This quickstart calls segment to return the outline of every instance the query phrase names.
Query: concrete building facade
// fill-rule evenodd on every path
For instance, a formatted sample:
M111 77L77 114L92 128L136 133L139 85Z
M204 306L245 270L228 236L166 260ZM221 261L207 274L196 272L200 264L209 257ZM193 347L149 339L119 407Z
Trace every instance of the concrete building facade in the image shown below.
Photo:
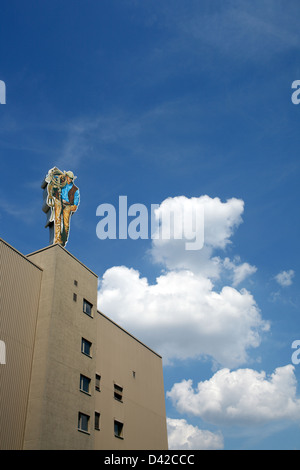
M0 364L0 449L22 449L45 450L49 449L164 450L168 448L162 364L161 357L106 316L97 310L97 297L98 277L64 248L59 245L53 245L24 256L0 238L0 340L6 347L6 364Z

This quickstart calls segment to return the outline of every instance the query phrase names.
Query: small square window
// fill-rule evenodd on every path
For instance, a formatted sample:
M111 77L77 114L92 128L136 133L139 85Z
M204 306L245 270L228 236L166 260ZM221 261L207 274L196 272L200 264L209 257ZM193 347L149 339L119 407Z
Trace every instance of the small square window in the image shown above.
M95 390L100 391L100 387L101 377L99 374L96 374L95 377Z
M90 417L87 415L83 413L79 412L78 415L78 430L89 433L89 421Z
M81 348L81 352L86 355L90 357L91 357L91 353L92 343L84 338L82 338Z
M90 387L91 379L81 374L80 377L80 391L90 394Z
M120 386L116 384L114 384L114 398L117 400L122 402L123 394L123 388Z
M95 412L95 416L94 423L95 430L100 430L100 414L99 412Z
M78 286L78 281L76 280L74 280L74 285L77 286Z
M124 426L123 423L120 422L116 420L114 420L114 433L115 437L117 437L121 439L123 439L123 430Z
M92 309L93 305L85 299L83 301L83 312L90 316L92 316Z

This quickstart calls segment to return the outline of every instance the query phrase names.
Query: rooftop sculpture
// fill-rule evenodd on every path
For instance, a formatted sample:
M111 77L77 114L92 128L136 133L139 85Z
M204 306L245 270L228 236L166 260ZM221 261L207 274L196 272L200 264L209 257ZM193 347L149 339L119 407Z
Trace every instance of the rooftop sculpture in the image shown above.
M44 201L43 210L47 215L47 220L46 227L49 227L50 231L50 244L55 244L57 243L63 246L67 244L69 236L71 216L76 212L80 201L80 197L79 188L74 183L75 177L72 171L61 171L56 167L49 170L42 185L44 192Z

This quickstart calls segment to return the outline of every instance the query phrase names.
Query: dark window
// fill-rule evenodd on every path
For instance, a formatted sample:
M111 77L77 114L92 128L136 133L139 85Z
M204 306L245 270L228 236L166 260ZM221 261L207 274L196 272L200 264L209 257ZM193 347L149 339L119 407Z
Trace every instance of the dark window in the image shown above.
M81 374L80 377L80 391L82 391L89 394L90 392L90 387L91 379Z
M73 293L73 301L77 302L77 294L75 293Z
M78 286L78 281L76 280L74 280L74 285L77 286Z
M95 423L94 421L95 426L94 426L96 430L100 430L100 414L99 412L95 412Z
M87 415L83 413L79 412L78 415L78 429L85 432L89 432L89 421L90 417Z
M123 439L123 423L120 422L116 420L114 420L114 433L115 437L117 437Z
M116 384L114 384L114 398L119 401L122 401L123 395L123 388Z
M83 302L83 312L90 316L92 316L92 304L88 302L88 301L84 299Z
M82 353L91 357L91 351L92 343L87 340L83 338L82 337L81 351Z
M95 376L95 389L98 391L100 391L100 386L101 376L97 374Z

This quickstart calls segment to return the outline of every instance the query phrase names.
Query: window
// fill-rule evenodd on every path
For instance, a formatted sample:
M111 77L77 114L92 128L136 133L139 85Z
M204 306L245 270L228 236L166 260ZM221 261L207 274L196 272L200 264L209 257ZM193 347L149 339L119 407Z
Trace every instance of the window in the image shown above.
M123 423L120 422L116 420L114 420L114 433L115 437L117 437L121 439L123 439Z
M83 302L83 312L90 316L92 316L92 304L88 302L88 301L84 299Z
M78 281L76 280L74 280L74 285L77 286L78 286Z
M77 302L77 294L75 293L73 293L73 301Z
M100 414L99 412L95 412L95 416L94 423L95 430L100 430Z
M123 394L123 388L116 384L114 384L114 398L117 400L122 402Z
M132 371L133 378L137 377L136 376L136 372L134 371Z
M81 352L86 355L90 357L91 357L91 351L92 343L84 338L82 338L81 348Z
M97 374L95 376L95 390L100 391L100 386L101 376Z
M89 394L90 392L90 387L91 379L81 374L80 377L80 391L84 392Z
M79 412L78 415L78 430L89 433L89 421L90 417L87 415L83 413Z

